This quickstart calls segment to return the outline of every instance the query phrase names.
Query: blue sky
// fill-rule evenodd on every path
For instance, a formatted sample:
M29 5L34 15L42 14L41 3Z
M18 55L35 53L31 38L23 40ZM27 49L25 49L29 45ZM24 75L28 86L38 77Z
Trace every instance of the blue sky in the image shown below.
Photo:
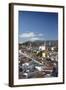
M40 40L58 40L58 13L43 12L39 12L25 11L19 11L19 42L31 41Z

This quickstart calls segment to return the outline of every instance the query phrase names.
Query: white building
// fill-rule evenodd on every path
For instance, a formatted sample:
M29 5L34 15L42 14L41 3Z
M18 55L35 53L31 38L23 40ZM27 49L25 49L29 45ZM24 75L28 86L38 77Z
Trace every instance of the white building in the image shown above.
M55 47L51 47L51 50L54 51L55 49Z
M39 50L43 50L41 51L46 50L46 46L39 46Z

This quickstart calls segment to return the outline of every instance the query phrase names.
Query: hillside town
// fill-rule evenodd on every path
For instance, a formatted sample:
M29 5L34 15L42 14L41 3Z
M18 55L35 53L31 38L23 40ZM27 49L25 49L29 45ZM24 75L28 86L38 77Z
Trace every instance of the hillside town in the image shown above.
M29 41L24 43L19 44L19 62L18 60L19 64L19 79L23 79L34 78L44 78L48 77L46 78L51 77L58 77L58 41L56 40L52 40L54 41L37 41L33 42Z

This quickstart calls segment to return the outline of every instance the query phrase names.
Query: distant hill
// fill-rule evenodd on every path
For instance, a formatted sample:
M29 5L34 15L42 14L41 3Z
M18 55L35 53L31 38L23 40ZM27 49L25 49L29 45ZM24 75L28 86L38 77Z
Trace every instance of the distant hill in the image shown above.
M39 40L35 40L37 41L27 41L23 43L18 44L21 45L29 46L31 44L33 46L38 46L46 44L48 46L52 46L57 45L58 47L58 40L49 40L45 41Z

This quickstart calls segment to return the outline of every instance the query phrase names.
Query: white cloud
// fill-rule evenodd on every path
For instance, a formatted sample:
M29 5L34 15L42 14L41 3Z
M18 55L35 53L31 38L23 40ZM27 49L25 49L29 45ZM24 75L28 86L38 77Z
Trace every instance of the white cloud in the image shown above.
M24 33L20 34L20 37L23 38L34 37L35 37L35 34L32 32L26 32L28 33Z
M39 37L37 36L43 36L43 34L39 33L29 32L25 32L27 33L23 33L19 35L20 38L24 38L33 37L37 37L35 36Z
M43 40L42 36L44 35L41 33L28 32L20 34L19 35L19 39L20 43L22 40L22 42L29 41L42 40Z
M31 41L40 40L40 38L38 37L34 37L29 40Z

